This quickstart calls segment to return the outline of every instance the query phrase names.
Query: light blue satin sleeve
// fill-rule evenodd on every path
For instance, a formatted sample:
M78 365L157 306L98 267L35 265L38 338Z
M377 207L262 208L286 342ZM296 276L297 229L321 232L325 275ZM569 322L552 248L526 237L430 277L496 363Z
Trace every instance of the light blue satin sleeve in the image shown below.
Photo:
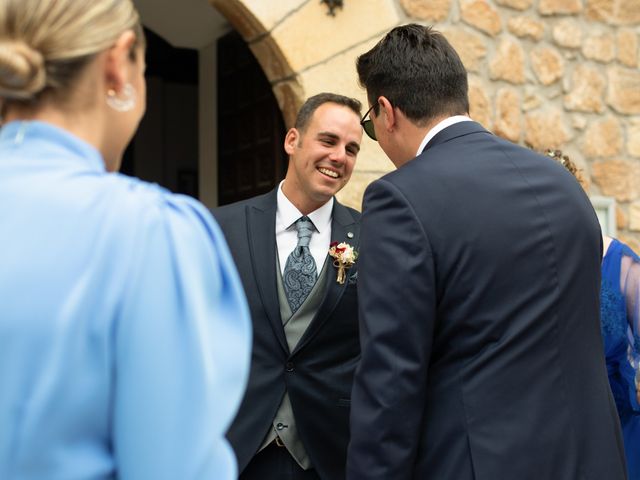
M35 480L224 480L236 478L236 461L224 434L235 415L248 379L251 338L249 313L242 286L223 236L208 211L198 201L123 175L107 173L100 153L92 146L59 127L43 122L11 122L0 127L0 479Z
M239 406L248 377L251 339L249 314L240 280L223 236L216 223L203 207L187 197L171 196L143 219L144 225L139 238L126 283L127 292L118 321L114 326L115 390L113 406L113 444L119 479L152 479L156 480L199 479L221 480L237 478L237 469L234 454L224 435Z

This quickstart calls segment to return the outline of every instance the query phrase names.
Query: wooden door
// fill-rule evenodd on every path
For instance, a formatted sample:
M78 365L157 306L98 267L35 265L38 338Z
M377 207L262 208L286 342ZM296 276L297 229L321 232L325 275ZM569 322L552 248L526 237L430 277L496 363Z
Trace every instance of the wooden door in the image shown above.
M260 66L239 34L232 32L218 39L218 176L219 206L271 191L285 176L288 160L283 145L286 132L282 115L270 85Z

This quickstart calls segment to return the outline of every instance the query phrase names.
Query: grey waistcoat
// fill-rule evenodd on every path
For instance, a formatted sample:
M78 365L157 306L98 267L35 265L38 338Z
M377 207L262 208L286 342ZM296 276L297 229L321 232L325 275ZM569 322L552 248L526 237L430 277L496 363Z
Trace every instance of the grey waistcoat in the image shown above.
M277 276L277 286L280 312L290 353L294 350L296 346L313 319L318 310L326 292L325 285L330 263L328 255L326 260L313 288L304 302L296 312L292 315L284 290L281 274ZM288 393L285 391L284 397L272 423L272 427L268 432L260 449L261 450L269 444L278 436L289 452L299 465L306 470L312 466L307 453L298 435L294 417ZM276 267L280 273L279 258L276 254Z

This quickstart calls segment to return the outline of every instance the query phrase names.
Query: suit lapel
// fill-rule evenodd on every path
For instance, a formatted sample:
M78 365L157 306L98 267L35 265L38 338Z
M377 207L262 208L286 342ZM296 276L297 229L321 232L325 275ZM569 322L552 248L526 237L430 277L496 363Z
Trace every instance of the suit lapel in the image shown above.
M348 277L352 273L351 268L347 273L347 280L343 285L337 282L337 271L330 258L330 260L326 268L330 268L325 279L326 283L326 294L317 313L295 348L293 353L295 353L306 345L315 335L326 321L335 308L345 290L348 284ZM348 209L335 200L332 216L332 226L331 241L342 242L348 243L357 250L359 242L359 226ZM329 248L327 244L327 253ZM352 238L349 233L353 234Z
M247 216L250 248L253 268L260 296L269 320L276 336L283 349L288 352L288 347L283 328L278 298L277 283L276 243L275 238L276 196L277 189L270 194L263 198L265 202L247 206Z

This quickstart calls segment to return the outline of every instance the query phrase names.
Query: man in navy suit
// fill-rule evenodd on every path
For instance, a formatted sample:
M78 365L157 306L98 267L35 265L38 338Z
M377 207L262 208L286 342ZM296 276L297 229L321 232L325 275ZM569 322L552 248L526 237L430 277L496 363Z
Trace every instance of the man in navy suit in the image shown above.
M356 274L355 263L346 270L346 276L338 282L338 270L328 252L332 242L344 243L357 250L359 238L359 213L339 203L333 196L349 181L359 151L362 134L360 123L361 103L357 100L329 92L310 97L301 108L294 127L285 136L284 147L290 158L285 180L270 193L216 209L213 213L223 230L239 271L250 307L254 330L252 360L248 388L237 416L227 435L236 453L242 480L320 479L325 480L344 479L348 438L349 407L353 375L359 356Z
M360 83L365 87L371 108L363 121L364 131L375 138L397 169L368 186L363 201L358 288L362 355L354 380L347 476L350 480L527 480L617 480L626 478L619 424L607 380L599 322L601 236L598 222L590 202L575 179L554 161L496 137L468 117L467 74L457 54L443 36L428 27L412 24L395 28L356 62Z

